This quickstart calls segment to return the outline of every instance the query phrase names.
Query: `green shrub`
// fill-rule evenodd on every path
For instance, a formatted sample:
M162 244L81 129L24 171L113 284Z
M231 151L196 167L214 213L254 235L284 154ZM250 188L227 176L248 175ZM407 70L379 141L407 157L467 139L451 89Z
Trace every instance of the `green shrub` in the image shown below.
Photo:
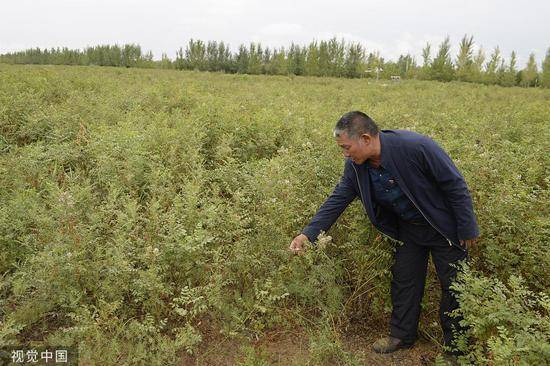
M537 293L548 288L548 166L548 91L409 81L395 86L352 80L227 75L135 69L0 66L0 342L14 344L57 342L76 346L88 364L177 364L177 354L197 352L206 333L259 336L274 329L302 326L320 333L311 347L319 362L355 362L353 355L345 352L337 334L351 322L379 323L386 320L390 307L389 287L392 244L379 236L368 222L358 201L353 203L325 237L303 256L292 256L287 249L292 238L302 229L335 185L344 165L331 134L334 122L345 110L364 109L384 128L406 128L432 136L450 153L469 183L482 232L478 246L472 250L476 272L501 283L512 272L525 279L519 288ZM524 360L547 354L525 340L522 320L535 319L546 298L538 296L536 306L527 305L510 325L502 319L482 332L472 357L491 360L519 353ZM427 286L424 322L436 322L438 286ZM497 303L497 298L472 308L479 314ZM423 333L434 340L440 334L428 327ZM476 287L465 287L463 296L476 295ZM519 301L519 289L505 296ZM547 332L529 323L529 331ZM516 335L530 346L525 350Z
M510 275L506 282L486 276L467 268L453 287L458 293L460 306L455 315L464 317L461 323L469 328L461 337L458 349L466 353L462 359L477 365L543 365L550 359L550 297L545 293L534 293L528 289L525 282L520 276Z

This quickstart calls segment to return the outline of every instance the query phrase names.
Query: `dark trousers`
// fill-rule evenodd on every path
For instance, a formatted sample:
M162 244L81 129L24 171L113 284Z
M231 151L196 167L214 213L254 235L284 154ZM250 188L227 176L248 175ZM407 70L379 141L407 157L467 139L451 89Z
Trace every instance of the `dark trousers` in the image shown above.
M457 308L458 304L454 294L449 288L457 273L457 269L450 265L467 258L467 250L456 244L450 245L447 240L426 222L417 224L409 223L401 221L399 225L399 235L404 244L397 247L392 271L391 294L393 309L390 322L390 335L411 344L418 338L417 331L421 308L421 303L424 291L429 253L431 254L441 286L442 292L439 313L444 336L444 342L446 346L453 347L453 326L460 330L459 319L451 317L447 314Z

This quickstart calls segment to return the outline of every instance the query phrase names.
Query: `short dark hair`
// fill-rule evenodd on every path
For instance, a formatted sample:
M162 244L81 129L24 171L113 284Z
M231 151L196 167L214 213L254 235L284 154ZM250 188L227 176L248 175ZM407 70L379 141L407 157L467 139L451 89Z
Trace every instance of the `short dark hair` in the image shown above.
M379 132L379 129L375 122L367 115L360 111L352 111L344 114L339 120L334 129L334 136L339 137L341 133L346 133L349 138L356 138L366 133L372 136L377 136Z

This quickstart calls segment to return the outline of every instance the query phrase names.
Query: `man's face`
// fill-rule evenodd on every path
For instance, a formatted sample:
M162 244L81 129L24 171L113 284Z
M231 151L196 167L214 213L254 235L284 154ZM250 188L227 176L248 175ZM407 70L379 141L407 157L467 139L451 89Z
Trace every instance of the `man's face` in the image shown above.
M341 148L344 156L351 158L352 161L357 164L361 164L365 162L370 156L370 147L372 139L369 135L365 134L361 136L354 138L349 138L345 131L335 138L337 143Z

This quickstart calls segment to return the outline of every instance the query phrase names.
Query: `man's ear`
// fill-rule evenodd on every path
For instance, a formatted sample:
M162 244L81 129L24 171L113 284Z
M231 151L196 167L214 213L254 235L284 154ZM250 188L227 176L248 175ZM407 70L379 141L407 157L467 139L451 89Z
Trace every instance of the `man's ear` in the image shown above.
M365 133L360 136L360 137L363 141L364 143L368 145L372 141L372 137L368 134Z

